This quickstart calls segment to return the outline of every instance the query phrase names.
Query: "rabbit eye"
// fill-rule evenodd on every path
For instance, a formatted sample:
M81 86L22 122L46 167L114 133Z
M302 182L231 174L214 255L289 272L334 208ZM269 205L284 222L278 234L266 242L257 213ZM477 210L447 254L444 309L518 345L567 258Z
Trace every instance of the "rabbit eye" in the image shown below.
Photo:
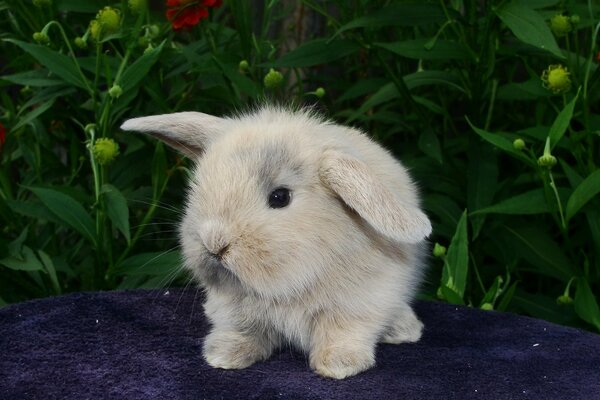
M268 201L269 207L274 208L281 208L285 207L289 204L291 199L291 194L288 188L279 187L281 188L277 188L270 193Z

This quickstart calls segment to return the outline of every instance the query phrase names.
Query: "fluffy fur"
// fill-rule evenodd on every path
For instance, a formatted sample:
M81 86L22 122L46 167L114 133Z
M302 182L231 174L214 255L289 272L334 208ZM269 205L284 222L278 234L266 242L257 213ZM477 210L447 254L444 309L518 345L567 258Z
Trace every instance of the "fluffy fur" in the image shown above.
M205 313L212 324L212 332L205 338L203 354L207 362L214 367L228 369L244 368L271 355L277 347L290 343L307 352L311 368L321 375L339 379L354 375L373 366L375 362L374 352L377 342L398 343L419 341L423 327L410 306L422 275L421 246L432 230L429 220L420 209L417 191L405 168L386 151L359 131L322 120L308 111L294 111L273 107L265 107L254 112L228 118L190 112L137 118L126 121L121 129L150 133L197 161L190 184L180 235L186 266L206 291ZM269 208L268 195L277 187L289 188L292 198L287 208Z

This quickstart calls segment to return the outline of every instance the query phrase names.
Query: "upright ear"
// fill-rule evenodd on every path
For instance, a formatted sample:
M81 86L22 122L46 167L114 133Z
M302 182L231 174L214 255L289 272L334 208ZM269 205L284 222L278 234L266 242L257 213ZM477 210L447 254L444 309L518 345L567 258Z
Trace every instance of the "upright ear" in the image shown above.
M431 223L427 217L420 209L413 205L409 205L385 186L376 175L372 173L366 164L355 158L333 150L327 150L322 158L319 172L322 181L337 194L348 206L354 210L376 230L383 235L398 242L409 243L417 243L429 236L432 230Z
M120 128L126 131L134 131L147 133L163 141L170 146L189 157L193 157L198 156L213 138L224 131L225 119L198 112L181 112L177 113L150 116L130 119L124 122Z

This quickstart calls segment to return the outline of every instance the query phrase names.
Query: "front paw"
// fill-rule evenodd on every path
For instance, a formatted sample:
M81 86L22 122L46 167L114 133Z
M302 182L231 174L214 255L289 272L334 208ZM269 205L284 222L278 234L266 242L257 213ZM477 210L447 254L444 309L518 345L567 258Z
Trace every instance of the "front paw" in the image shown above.
M357 374L370 368L375 365L374 350L367 350L360 348L350 348L331 347L310 355L310 362L311 368L321 376L337 379L343 379Z
M203 349L203 355L207 363L215 368L228 369L242 369L269 357L271 353L271 349L256 338L236 332L228 332L214 331L205 338Z

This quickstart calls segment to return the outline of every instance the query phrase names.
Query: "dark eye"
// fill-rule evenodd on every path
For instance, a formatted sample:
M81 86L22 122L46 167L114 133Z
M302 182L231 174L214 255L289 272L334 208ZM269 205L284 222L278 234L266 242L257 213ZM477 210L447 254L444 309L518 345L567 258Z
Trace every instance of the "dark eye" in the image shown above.
M277 188L270 193L268 201L270 208L281 208L285 207L289 204L291 199L291 195L290 191L286 188L281 187Z

